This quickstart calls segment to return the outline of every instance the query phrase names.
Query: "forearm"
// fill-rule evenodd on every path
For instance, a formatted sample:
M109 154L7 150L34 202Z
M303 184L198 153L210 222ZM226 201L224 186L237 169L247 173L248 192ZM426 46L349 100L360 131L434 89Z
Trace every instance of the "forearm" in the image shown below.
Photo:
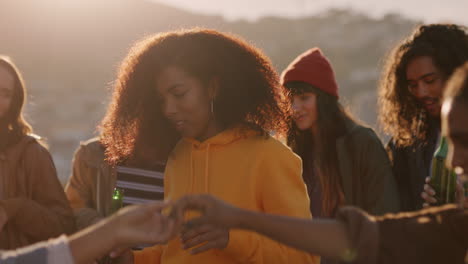
M241 210L238 214L238 223L237 228L246 229L260 233L286 245L318 255L331 258L340 258L350 249L350 245L344 225L338 221L334 220L314 220L302 219L280 216L264 214L245 210Z
M108 221L103 221L97 224L87 228L71 236L69 243L71 252L76 264L81 264L92 263L94 260L103 256L114 249L119 246L117 241L116 230L112 230L112 220Z

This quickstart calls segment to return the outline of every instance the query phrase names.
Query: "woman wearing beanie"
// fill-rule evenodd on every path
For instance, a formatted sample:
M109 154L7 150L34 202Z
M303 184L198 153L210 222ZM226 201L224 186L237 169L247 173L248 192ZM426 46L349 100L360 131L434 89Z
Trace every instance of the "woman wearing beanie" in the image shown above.
M380 140L372 129L357 124L339 102L338 88L331 64L318 48L312 48L299 56L282 72L281 81L292 102L293 114L287 138L288 144L303 160L303 178L307 186L310 199L310 209L314 217L334 217L338 208L344 205L353 205L373 214L379 214L398 211L398 195L389 160Z

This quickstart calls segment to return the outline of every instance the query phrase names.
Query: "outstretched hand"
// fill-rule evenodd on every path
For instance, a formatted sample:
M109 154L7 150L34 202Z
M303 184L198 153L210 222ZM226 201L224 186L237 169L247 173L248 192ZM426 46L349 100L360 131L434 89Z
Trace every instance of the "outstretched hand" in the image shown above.
M239 209L220 200L210 195L200 194L202 195L189 195L180 199L173 204L172 209L171 216L177 219L183 219L184 215L186 211L196 211L201 213L201 216L188 221L184 224L184 228L193 228L197 226L209 225L224 228L232 228L236 227L240 224L238 214Z
M164 214L163 210L168 207L171 203L163 202L154 202L146 204L136 205L129 206L119 210L116 214L77 233L72 235L69 239L69 243L75 263L89 263L93 260L101 257L114 249L114 257L118 257L117 263L133 263L133 254L127 249L135 245L148 244L156 244L165 243L170 239L174 237L178 232L176 223L174 219ZM121 252L125 252L124 256L120 256Z
M166 202L154 202L146 204L130 206L120 210L109 220L114 222L115 233L117 231L117 239L120 247L144 243L151 244L156 244L165 243L172 238L177 235L178 231L175 219L167 216L162 213L163 209L167 208L171 204Z
M114 251L110 256L117 257L121 256L123 252L127 252L126 248L139 243L158 244L165 243L180 233L180 237L182 241L184 249L191 250L191 254L197 254L212 249L223 249L228 245L229 239L229 229L238 225L238 209L210 195L190 195L184 197L173 203L163 202L156 202L144 205L132 206L122 209L110 220L118 223L114 227L118 233L119 249ZM185 211L198 211L202 216L184 222ZM167 208L171 208L170 216L166 216L162 211Z
M237 213L238 209L228 204L209 195L190 195L182 198L175 202L172 208L171 216L181 224L186 211L196 211L202 214L201 216L190 220L182 225L181 239L184 249L191 249L191 254L197 254L212 249L223 249L228 245L229 239L229 228L236 227L238 223Z
M221 228L216 226L210 225L202 225L200 226L195 226L191 228L186 228L182 230L181 236L181 240L183 244L183 249L190 250L190 254L196 254L201 253L207 251L211 249L223 249L227 247L229 240L229 230L225 228Z

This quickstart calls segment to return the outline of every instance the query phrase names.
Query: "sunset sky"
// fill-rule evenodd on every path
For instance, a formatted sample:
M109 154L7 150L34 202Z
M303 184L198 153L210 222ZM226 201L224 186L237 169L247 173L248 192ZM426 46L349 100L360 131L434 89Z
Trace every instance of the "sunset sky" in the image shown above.
M156 1L200 13L222 15L229 19L245 19L254 20L262 16L271 15L294 17L308 15L312 15L333 7L344 8L348 8L362 12L377 18L388 12L396 12L410 18L422 20L425 22L453 22L468 25L468 0L358 0L147 0L150 1Z

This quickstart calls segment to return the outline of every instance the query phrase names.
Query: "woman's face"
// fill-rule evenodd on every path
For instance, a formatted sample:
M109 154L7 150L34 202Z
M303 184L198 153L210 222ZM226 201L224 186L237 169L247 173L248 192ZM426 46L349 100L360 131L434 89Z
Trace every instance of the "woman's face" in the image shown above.
M409 90L420 104L426 109L430 116L439 118L441 109L441 100L445 84L445 79L440 70L435 65L432 58L428 56L421 56L413 59L409 62L405 72Z
M10 108L12 101L14 89L14 78L12 74L6 69L5 68L0 66L0 118L2 118L6 115Z
M293 115L294 121L299 130L311 130L315 127L317 120L317 97L315 93L309 92L293 95L292 102Z
M201 81L178 67L170 66L161 72L158 76L156 84L157 95L161 103L163 113L174 126L179 133L184 137L194 138L201 141L213 136L218 132L211 110L211 103L214 96L210 96L210 87L206 87Z

